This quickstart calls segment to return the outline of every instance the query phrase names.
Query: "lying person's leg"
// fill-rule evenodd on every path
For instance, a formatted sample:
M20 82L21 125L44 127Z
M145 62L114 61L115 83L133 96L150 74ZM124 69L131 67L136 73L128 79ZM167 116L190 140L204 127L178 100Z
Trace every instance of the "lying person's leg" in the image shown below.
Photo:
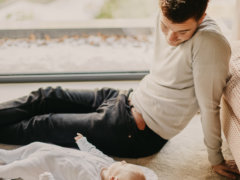
M0 127L0 142L8 144L21 144L19 145L27 144L34 141L48 142L69 146L75 145L73 138L76 133L80 131L86 134L91 134L93 129L96 128L96 124L101 123L103 119L101 119L104 115L94 112L95 113L79 114L47 114L43 115L35 116L31 118L8 126Z
M103 102L104 98L118 92L112 89L88 90L75 90L63 89L60 87L55 88L49 87L47 88L41 88L36 91L31 92L28 96L26 96L13 100L0 104L0 126L12 124L16 123L20 121L28 119L34 116L39 115L51 113L83 113L94 112L99 105Z
M137 157L150 155L160 150L166 141L161 138L153 132L147 127L142 131L138 129L134 120L131 114L130 107L128 104L128 97L123 93L113 93L114 95L108 94L102 103L96 110L96 112L89 113L73 114L53 114L55 113L36 116L18 123L10 125L4 127L0 127L0 142L14 144L26 144L35 141L49 142L66 146L76 146L73 138L77 132L82 132L83 135L87 137L90 142L96 145L96 147L103 151L104 153L123 157Z

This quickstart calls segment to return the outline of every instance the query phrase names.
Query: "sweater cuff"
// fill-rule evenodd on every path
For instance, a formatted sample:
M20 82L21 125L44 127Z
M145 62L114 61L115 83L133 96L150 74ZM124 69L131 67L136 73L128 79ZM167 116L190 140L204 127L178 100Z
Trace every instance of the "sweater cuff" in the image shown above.
M223 155L221 151L216 151L209 149L208 150L208 157L209 161L211 164L212 165L217 165L223 162L224 160L224 159Z
M87 137L83 137L79 139L76 141L76 143L79 149L84 151L86 148L85 147L88 143L87 139L85 138Z

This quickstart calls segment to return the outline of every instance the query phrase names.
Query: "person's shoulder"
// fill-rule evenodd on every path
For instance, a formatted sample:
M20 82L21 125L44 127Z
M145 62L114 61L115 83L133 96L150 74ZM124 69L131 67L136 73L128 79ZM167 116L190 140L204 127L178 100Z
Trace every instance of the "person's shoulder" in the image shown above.
M223 49L231 51L230 45L228 41L221 31L219 27L215 21L209 17L206 17L199 27L192 39L193 45L194 47L198 48L214 47L223 48Z
M221 33L220 27L218 25L216 21L207 15L206 16L201 24L199 25L198 30L199 32L204 31L208 31L212 32Z
M208 45L212 47L221 46L227 48L227 49L230 48L230 45L228 41L223 34L219 33L215 31L199 31L193 39L193 45L196 46L204 46Z

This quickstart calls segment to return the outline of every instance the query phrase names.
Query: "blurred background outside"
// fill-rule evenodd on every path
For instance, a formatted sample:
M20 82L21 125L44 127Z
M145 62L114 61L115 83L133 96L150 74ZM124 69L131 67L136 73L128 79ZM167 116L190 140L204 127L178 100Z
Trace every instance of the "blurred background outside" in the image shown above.
M93 34L84 34L69 36L68 33L57 38L52 37L46 33L40 39L36 34L32 33L20 38L14 38L1 35L1 31L9 31L13 30L22 31L29 28L38 29L55 28L57 33L59 27L69 29L79 27L85 27L95 29L107 27L140 27L153 28L155 15L158 7L158 0L0 0L0 74L31 73L72 72L99 72L144 71L148 70L153 50L153 37L151 33L139 34L134 30L129 32L127 29L124 35L115 34L105 35L100 31ZM233 27L234 11L236 0L211 0L208 9L207 13L217 21L226 37L230 39Z

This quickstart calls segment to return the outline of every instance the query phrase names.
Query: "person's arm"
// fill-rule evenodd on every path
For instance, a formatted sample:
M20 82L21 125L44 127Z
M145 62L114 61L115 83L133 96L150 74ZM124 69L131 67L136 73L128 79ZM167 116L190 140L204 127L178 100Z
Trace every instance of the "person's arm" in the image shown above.
M230 173L228 171L236 172L236 169L229 168L228 163L224 160L221 149L222 141L221 136L220 111L220 103L223 90L226 85L227 80L228 76L228 72L229 62L231 54L231 50L229 45L227 41L220 35L214 32L207 32L201 31L198 35L193 46L193 71L195 91L196 96L200 108L202 125L203 129L204 137L204 142L207 148L208 154L208 158L214 170L218 173L222 175L230 177L235 177Z
M99 150L93 145L87 141L86 136L85 138L82 134L78 133L77 132L77 136L73 139L75 139L76 143L81 151L86 151L96 155L105 159L109 161L112 161L113 163L114 160L108 156L104 154L104 153Z

